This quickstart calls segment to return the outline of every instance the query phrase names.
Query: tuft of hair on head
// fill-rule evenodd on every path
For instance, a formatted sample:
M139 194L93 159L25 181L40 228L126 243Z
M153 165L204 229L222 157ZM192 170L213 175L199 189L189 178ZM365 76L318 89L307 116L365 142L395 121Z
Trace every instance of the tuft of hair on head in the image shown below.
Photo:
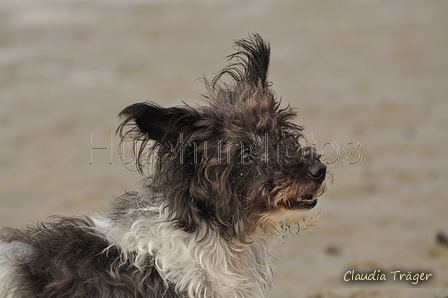
M234 45L236 52L228 56L229 65L227 66L216 75L211 82L212 89L216 86L224 75L228 75L236 82L244 82L256 86L261 86L263 89L271 85L267 80L269 70L270 52L270 48L269 44L265 42L259 34L250 34L248 38L234 41Z

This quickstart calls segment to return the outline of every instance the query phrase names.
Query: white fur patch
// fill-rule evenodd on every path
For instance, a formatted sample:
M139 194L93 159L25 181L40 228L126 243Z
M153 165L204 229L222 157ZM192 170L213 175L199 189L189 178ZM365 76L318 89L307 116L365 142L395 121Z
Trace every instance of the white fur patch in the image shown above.
M26 258L31 255L32 251L32 247L30 245L18 242L5 243L0 241L0 298L12 298L18 281L17 270L15 266L17 260L22 260L20 259Z
M180 293L187 293L188 297L219 298L260 298L267 297L272 281L271 263L277 256L282 237L278 234L268 236L264 233L257 233L252 238L252 242L248 244L225 241L217 231L210 230L202 235L191 234L175 228L168 219L168 210L162 205L136 210L129 210L128 215L118 223L106 218L97 217L93 220L98 230L105 234L111 244L121 248L124 260L130 260L135 266L140 267L145 265L148 255L153 257L157 270L166 283L174 284L176 289ZM138 196L143 200L148 194L143 189Z

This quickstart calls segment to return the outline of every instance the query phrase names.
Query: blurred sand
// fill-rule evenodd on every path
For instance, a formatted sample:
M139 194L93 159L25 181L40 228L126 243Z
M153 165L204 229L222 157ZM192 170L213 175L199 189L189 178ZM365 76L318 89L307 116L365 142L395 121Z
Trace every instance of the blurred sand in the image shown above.
M204 89L199 78L205 75L209 78L225 65L233 39L246 37L249 32L257 32L270 41L272 48L271 80L278 95L300 109L298 123L306 125L309 139L324 151L334 163L334 183L321 199L322 211L320 222L314 232L303 232L287 241L278 265L271 297L295 298L300 297L448 297L448 248L436 243L436 232L448 232L448 158L448 2L431 0L371 1L221 1L106 1L66 0L52 1L1 0L0 7L0 226L25 224L51 215L102 211L112 199L127 190L137 187L141 178L134 172L128 171L118 160L118 138L114 134L118 121L116 115L124 107L135 102L151 100L166 106L187 102L197 102ZM417 288L408 282L364 283L342 282L345 271L362 270L429 272L436 274L435 280ZM91 147L104 147L108 149L92 151Z

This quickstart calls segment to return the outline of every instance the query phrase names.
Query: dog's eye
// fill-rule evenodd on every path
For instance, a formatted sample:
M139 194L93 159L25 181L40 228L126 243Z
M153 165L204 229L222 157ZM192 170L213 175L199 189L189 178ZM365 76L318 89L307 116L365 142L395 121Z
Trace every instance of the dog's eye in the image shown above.
M246 151L242 152L241 157L241 161L242 163L249 162L251 161L253 157L250 151L251 150L244 150Z

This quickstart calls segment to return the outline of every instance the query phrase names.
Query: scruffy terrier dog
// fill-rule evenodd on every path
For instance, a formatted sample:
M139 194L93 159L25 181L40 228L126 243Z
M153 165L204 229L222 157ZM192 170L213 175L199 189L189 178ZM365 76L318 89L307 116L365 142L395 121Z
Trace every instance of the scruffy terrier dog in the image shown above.
M315 225L319 214L317 199L325 190L326 167L314 148L306 145L302 127L291 122L296 115L290 107L281 108L267 80L270 48L256 33L248 38L236 41L236 53L229 56L230 64L209 81L205 80L207 90L206 105L194 108L188 105L164 108L150 102L132 104L119 113L124 120L118 128L123 140L132 139L134 145L137 168L148 176L142 189L124 194L116 200L109 213L102 215L52 218L49 222L21 229L5 228L0 239L0 297L5 298L146 298L200 297L205 298L268 297L272 279L271 267L284 236L293 231Z

